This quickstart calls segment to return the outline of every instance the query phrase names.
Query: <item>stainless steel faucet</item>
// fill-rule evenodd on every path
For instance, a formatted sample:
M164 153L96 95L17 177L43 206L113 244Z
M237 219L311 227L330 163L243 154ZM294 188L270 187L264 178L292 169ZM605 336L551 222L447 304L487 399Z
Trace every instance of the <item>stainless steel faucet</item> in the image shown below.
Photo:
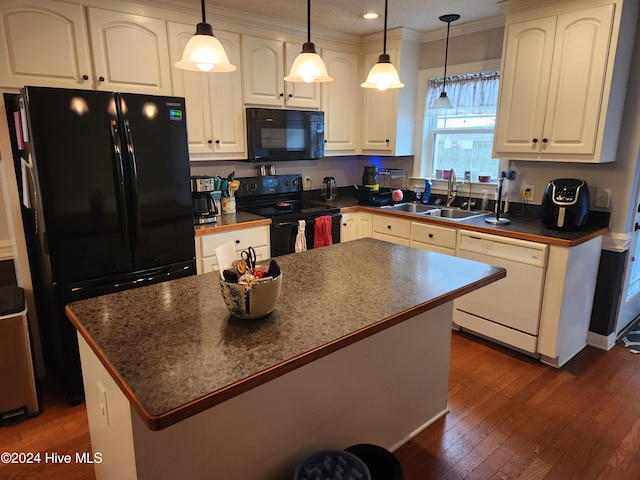
M447 204L446 202L447 208L451 206L457 195L458 189L456 174L455 169L451 168L449 172L448 184L447 193Z

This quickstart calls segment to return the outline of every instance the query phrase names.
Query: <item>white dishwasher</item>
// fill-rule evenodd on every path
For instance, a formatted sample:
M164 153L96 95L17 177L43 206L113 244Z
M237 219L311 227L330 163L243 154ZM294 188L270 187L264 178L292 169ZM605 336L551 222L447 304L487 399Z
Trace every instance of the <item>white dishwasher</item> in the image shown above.
M530 353L536 353L542 296L544 283L548 246L545 244L462 230L459 233L458 252L456 256L505 268L508 273L505 278L454 300L453 323L461 328Z

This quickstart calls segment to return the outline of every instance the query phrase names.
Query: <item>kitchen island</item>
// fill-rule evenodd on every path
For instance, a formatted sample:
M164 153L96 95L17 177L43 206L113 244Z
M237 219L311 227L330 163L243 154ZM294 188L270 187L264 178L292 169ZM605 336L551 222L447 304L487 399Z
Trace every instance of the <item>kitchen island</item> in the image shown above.
M102 463L95 465L97 478L187 478L262 479L291 478L296 465L309 454L324 448L343 448L356 443L374 443L393 450L446 412L452 300L506 276L503 268L369 239L364 239L277 258L283 274L282 294L274 312L260 320L240 320L230 316L221 297L217 273L195 276L73 303L66 310L78 333L93 451L102 453Z

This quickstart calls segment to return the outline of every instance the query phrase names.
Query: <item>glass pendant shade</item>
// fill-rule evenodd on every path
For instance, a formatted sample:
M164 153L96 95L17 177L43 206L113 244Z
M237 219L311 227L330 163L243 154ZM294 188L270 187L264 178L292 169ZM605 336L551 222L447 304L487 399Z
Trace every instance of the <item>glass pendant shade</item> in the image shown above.
M431 108L438 109L449 109L453 108L449 98L448 97L445 91L441 92L440 97L435 101L433 107Z
M301 53L295 59L288 75L283 78L288 82L299 82L312 83L329 82L334 79L329 76L322 58L318 55L315 49L315 45L311 41L310 27L311 21L310 4L312 0L307 0L307 42L304 43Z
M316 53L314 43L308 42L303 45L303 51L295 58L288 76L284 76L284 80L290 82L303 82L307 83L324 82L328 82L334 79L329 76L322 58Z
M386 90L389 88L400 88L404 87L404 84L400 82L398 72L389 59L389 55L385 54L381 54L378 61L371 69L365 82L361 84L361 87L366 88L375 88L382 91Z
M181 60L173 64L177 68L193 71L208 72L232 72L236 70L236 66L230 64L226 53L222 45L219 41L213 34L212 26L206 22L204 0L201 1L202 16L202 22L197 24L196 32L194 36L190 39L185 47Z
M385 0L384 24L383 47L383 52L379 57L378 61L372 68L369 73L365 82L360 85L364 88L375 88L382 91L392 88L401 88L405 86L400 81L398 72L391 62L390 57L386 52L387 28L387 12L388 0Z

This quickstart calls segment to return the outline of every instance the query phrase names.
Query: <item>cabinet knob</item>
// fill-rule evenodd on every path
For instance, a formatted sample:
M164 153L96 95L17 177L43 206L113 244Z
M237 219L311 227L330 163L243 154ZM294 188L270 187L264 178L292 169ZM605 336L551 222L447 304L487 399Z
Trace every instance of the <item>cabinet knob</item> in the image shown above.
M291 93L289 94L288 95L289 98L293 98L293 94Z
M533 138L532 142L534 143L534 144L538 142L538 139L537 138Z
M345 223L341 224L345 227L347 226L347 223Z
M434 235L430 233L429 235L428 233L428 237L430 238L433 238L434 236Z
M328 142L325 138L324 141L324 143L327 143Z
M548 139L547 138L543 138L542 141L543 143L547 143L548 141Z
M104 82L105 80L106 79L102 76L100 76L99 79L100 82Z
M238 239L236 239L235 242L236 244L240 244L240 240Z
M284 97L284 95L285 94L281 93L280 92L279 97Z
M212 144L214 142L210 139L208 139L207 143L210 144Z
M85 74L85 75L82 76L82 79L86 81L87 80L89 79L89 76Z
M390 231L391 227L392 229L391 225L387 225L387 227Z
M220 140L218 139L216 139L215 142L216 144L220 144Z
M391 141L388 139L386 139L385 142L388 143Z

